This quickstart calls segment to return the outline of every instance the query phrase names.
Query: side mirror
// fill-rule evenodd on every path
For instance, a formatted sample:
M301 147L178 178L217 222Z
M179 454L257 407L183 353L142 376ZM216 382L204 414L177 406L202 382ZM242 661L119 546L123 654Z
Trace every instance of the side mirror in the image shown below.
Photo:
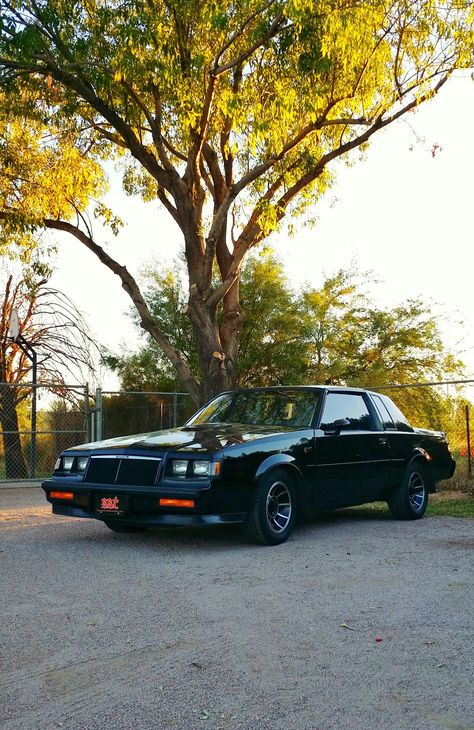
M329 430L325 430L325 433L329 435L338 435L341 431L350 426L350 422L346 417L341 419L336 419L333 424L333 428Z

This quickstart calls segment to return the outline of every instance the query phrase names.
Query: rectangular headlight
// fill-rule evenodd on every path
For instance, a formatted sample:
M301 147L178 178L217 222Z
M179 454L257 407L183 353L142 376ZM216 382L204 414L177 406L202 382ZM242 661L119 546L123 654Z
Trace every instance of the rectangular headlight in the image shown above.
M76 467L76 471L81 473L85 471L88 463L88 457L79 457L77 458Z
M197 476L208 476L210 473L210 461L198 460L193 461L193 474Z
M185 460L178 460L172 459L172 474L175 476L186 476L189 461Z
M62 469L65 471L71 471L72 466L74 461L74 457L70 456L67 456L62 458Z

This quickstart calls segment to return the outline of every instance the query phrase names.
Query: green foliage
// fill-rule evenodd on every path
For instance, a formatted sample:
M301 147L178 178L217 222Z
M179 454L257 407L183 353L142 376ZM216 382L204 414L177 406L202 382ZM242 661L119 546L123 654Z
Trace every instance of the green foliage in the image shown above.
M85 155L78 130L54 127L23 112L23 118L17 118L10 99L0 91L0 194L2 219L2 253L6 253L18 243L16 239L23 238L21 247L32 250L38 242L33 233L38 227L42 227L44 218L70 218L78 212L85 212L91 198L101 196L106 188L102 169L92 154ZM28 107L28 97L24 96L25 107Z
M245 318L241 335L236 384L240 386L259 386L295 382L302 382L305 370L306 344L302 336L302 325L301 310L295 294L291 287L281 264L270 251L264 251L262 255L251 257L243 271L241 282L241 295L245 313Z
M179 166L181 154L186 159L208 102L207 93L212 75L217 79L212 98L212 112L207 123L207 142L220 154L223 130L231 124L232 134L225 140L225 148L231 153L241 173L280 152L310 124L315 129L285 151L280 166L273 165L263 174L266 188L283 176L287 190L305 174L308 156L318 161L341 143L341 130L346 143L362 131L350 120L360 117L371 121L396 108L400 100L419 100L434 92L435 82L448 72L473 65L473 3L396 0L337 3L330 1L275 0L266 4L256 0L217 3L212 0L194 3L182 0L147 2L140 0L123 3L43 1L7 0L1 2L0 49L3 88L10 96L21 93L34 113L54 122L54 126L77 130L82 146L103 140L105 155L128 148L136 159L131 139L118 122L122 119L142 144L151 146L158 140L150 125L152 114L159 123L159 133L168 140L170 160ZM275 199L261 220L265 231L277 226ZM144 180L134 185L129 178L125 188L149 198L151 190ZM254 180L245 193L249 203L258 199L259 184ZM329 122L343 118L349 120L345 128ZM306 188L317 190L315 178L307 180Z
M185 304L186 300L182 279L169 270L163 274L157 269L149 269L145 276L148 283L146 298L155 322L175 346L179 348L190 365L194 373L198 374L199 368L195 342L190 321L185 312ZM183 386L177 378L176 373L156 342L148 336L146 345L137 353L120 356L109 354L104 357L104 363L120 375L122 387L126 390L161 391L183 390ZM139 322L136 312L130 313L139 328ZM178 267L182 270L183 266L182 262Z
M375 388L388 384L442 379L451 374L459 374L463 364L444 349L437 322L428 305L419 300L410 301L391 310L376 308L366 292L373 279L370 273L360 274L355 270L341 271L326 278L320 288L295 292L284 273L283 266L268 249L260 255L251 257L242 273L241 294L246 316L241 335L236 386L261 386L279 384L338 384ZM185 314L185 299L181 277L175 273L160 273L149 271L147 299L153 315L174 344L184 353L194 369L198 370L198 360L190 323ZM124 388L150 390L182 389L151 338L136 354L110 357L107 363L119 373ZM451 412L454 408L463 416L457 398L452 401L441 398L431 390L412 388L390 393L409 416L416 416L417 425L439 427L453 420Z

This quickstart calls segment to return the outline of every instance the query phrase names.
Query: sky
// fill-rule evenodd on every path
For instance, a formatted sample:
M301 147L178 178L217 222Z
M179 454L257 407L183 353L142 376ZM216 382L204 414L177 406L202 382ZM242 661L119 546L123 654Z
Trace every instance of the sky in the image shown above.
M326 275L356 263L360 271L371 270L380 283L371 290L375 303L390 307L421 295L436 316L447 346L460 353L466 364L466 377L474 377L474 147L472 140L474 113L474 82L466 75L450 80L436 98L374 136L363 161L358 160L351 166L335 163L336 182L325 196L315 203L318 222L311 229L297 224L297 233L291 238L284 232L272 236L268 242L283 260L288 276L296 287L306 283L318 287ZM129 300L118 279L78 242L66 236L60 239L57 266L51 284L68 294L84 314L93 332L104 347L115 352L125 347L135 351L140 344L139 335L126 313L130 310ZM108 203L126 223L118 238L97 226L94 231L98 241L136 276L153 260L170 265L182 246L179 230L166 212L158 210L155 203L145 203L122 194L119 173L111 181ZM114 375L104 372L99 375L102 387L115 390L119 383ZM442 148L432 155L434 144Z

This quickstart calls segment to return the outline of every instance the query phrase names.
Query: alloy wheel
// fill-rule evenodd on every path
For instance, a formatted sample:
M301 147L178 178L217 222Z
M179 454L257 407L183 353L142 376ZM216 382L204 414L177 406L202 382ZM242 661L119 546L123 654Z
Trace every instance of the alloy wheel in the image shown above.
M266 503L266 513L268 525L273 532L280 533L284 531L290 520L292 512L292 504L291 495L286 485L282 481L278 481L272 484L268 491Z
M421 474L415 471L411 473L408 484L408 496L410 505L414 513L422 512L425 500L426 492L424 480Z

